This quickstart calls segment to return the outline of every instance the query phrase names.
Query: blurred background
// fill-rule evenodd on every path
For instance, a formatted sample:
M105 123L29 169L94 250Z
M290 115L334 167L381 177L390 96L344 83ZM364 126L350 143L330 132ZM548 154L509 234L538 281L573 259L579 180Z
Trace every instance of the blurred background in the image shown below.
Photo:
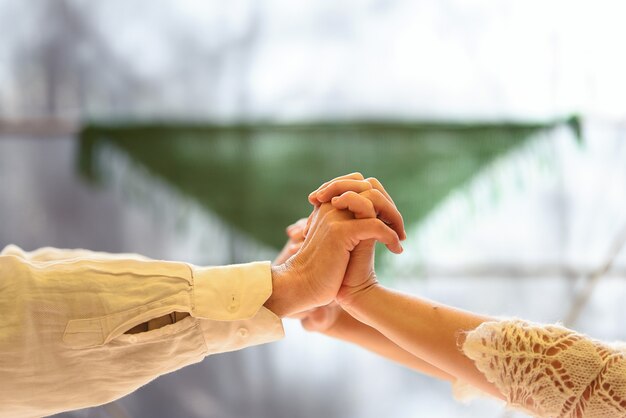
M626 250L626 56L623 51L625 7L620 1L560 1L358 0L305 2L298 0L156 0L0 0L0 27L4 28L0 59L0 247L12 243L30 250L46 245L143 254L151 257L205 264L226 264L273 258L285 240L284 227L310 212L305 196L323 181L355 170L382 180L405 217L409 237L401 257L379 251L376 267L382 280L390 286L482 313L564 324L600 339L625 341ZM492 399L478 399L469 404L454 402L449 385L419 375L355 347L302 331L297 321L285 321L287 338L278 343L215 356L157 380L121 400L101 407L61 414L58 418L182 417L249 418L519 417Z

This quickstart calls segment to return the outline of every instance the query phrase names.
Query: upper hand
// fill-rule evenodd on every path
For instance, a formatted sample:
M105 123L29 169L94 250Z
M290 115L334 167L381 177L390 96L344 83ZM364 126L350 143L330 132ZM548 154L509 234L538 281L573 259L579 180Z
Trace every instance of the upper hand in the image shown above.
M403 220L392 199L378 180L374 178L364 179L360 173L354 173L346 176L339 177L326 183L309 195L310 202L317 205L330 201L336 209L351 211L357 219L372 218L379 218L396 231L401 240L406 238ZM377 279L374 267L374 258L375 242L371 240L364 240L352 251L351 256L342 285L337 293L337 300L341 305L349 303L350 299L360 292L377 283Z
M324 184L308 195L309 202L316 207L323 203L330 202L338 209L347 209L354 213L356 218L370 218L373 214L395 230L401 240L406 240L406 234L403 219L392 198L378 179L372 177L365 179L363 175L359 172L338 177ZM357 194L363 196L367 200L350 198ZM307 227L304 232L306 236Z

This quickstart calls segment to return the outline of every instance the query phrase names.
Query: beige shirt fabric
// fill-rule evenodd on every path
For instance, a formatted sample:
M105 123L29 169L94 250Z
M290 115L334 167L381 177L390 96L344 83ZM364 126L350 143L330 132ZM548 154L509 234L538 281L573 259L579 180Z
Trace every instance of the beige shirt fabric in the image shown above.
M235 350L280 339L284 334L281 320L263 305L272 292L271 270L268 261L220 267L200 267L184 263L151 260L134 254L110 254L79 250L64 250L45 248L32 252L25 252L14 246L7 246L0 255L0 417L24 418L39 417L65 411L103 404L124 396L159 376L200 361L207 355ZM173 312L187 312L191 315L175 323L137 334L125 333L135 326Z

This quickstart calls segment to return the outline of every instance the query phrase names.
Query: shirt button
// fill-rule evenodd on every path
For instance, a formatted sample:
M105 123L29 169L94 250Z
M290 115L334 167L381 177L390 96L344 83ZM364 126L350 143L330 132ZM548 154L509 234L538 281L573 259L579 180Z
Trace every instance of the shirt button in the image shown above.
M231 303L233 304L229 305L228 309L230 312L234 312L237 311L238 307L239 306L235 303Z
M137 341L137 337L133 335L132 334L129 338L129 342L132 343L136 343Z
M245 328L239 328L238 331L239 336L243 338L247 337L248 335L248 330Z

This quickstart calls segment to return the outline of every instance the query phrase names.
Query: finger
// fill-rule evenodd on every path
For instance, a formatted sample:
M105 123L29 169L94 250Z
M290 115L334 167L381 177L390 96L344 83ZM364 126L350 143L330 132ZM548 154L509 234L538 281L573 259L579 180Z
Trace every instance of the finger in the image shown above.
M401 240L405 240L407 237L404 225L402 216L397 209L395 203L390 195L385 189L381 182L377 178L371 177L365 180L373 185L373 189L378 191L387 199L391 202L396 210L397 216L391 216L391 218L383 221L394 225L394 228L399 235ZM391 213L388 214L391 215ZM398 226L398 228L395 227Z
M288 244L287 249L288 254L292 255L298 252L301 247L303 246L303 242L298 242L296 243Z
M373 189L359 194L352 192L347 192L340 196L332 199L332 205L337 209L347 209L354 213L356 218L362 218L377 217L392 228L398 235L401 240L406 239L406 234L402 216L393 203L386 198L380 191Z
M303 245L303 241L297 242L289 241L285 246L280 252L272 264L275 265L279 265L284 263L290 258L298 252Z
M390 225L398 234L401 240L406 239L406 232L404 226L403 219L396 207L392 199L378 179L371 177L364 181L356 180L340 180L329 183L326 187L319 190L313 198L321 203L333 198L333 195L339 195L344 192L351 191L362 192L368 193L367 197L372 199L375 206L377 214L382 220ZM368 190L375 190L375 193L369 194ZM359 213L359 217L369 217ZM386 199L389 203L387 205Z
M297 241L303 240L305 236L304 233L305 228L307 225L307 218L302 218L293 224L287 227L286 232L290 239Z
M306 238L308 236L310 229L313 224L313 223L322 210L322 206L316 206L311 213L307 219L307 221L303 232L303 236Z
M392 228L398 235L401 240L406 239L406 233L403 218L392 200L388 199L384 193L377 189L373 189L362 193L360 195L372 201L378 217Z
M324 183L309 195L309 199L310 203L314 205L319 204L311 197L313 196L321 189L327 186L333 182L335 181L342 180L364 180L364 178L362 174L358 172L354 172L349 174L338 177L335 178L329 181Z
M328 309L325 307L321 307L311 311L306 317L301 320L301 323L304 329L308 331L313 331L322 330L326 328L330 319Z
M353 191L358 193L372 189L373 186L368 182L364 180L338 180L319 190L312 198L321 203L330 201L333 197L338 196L348 191Z
M397 254L404 252L396 232L378 218L369 218L367 219L361 219L347 220L342 222L342 227L345 228L345 232L350 238L359 242L370 239L374 239L386 245L389 250Z
M305 240L308 238L311 233L311 230L316 228L320 225L321 221L319 221L331 212L335 212L334 216L338 216L343 219L350 219L354 217L350 212L344 211L339 211L335 210L331 203L323 203L322 205L316 206L309 217L307 221L307 225L304 232ZM343 215L339 214L343 213Z
M373 177L369 177L371 178L366 179L373 187L374 189L378 190L389 200L395 205L394 201L393 200L382 184L379 180Z
M291 314L287 317L294 319L302 320L306 318L312 314L314 312L319 309L320 309L320 307L316 307L311 309Z
M336 181L343 180L364 180L364 176L359 172L354 172L349 174L337 177L322 184L318 189L318 190L327 186L332 183Z
M311 213L311 215L307 218L306 223L306 224L303 231L303 236L306 238L310 229L313 219L315 211Z
M304 232L305 230L306 224L301 228L296 229L289 231L288 232L288 236L291 241L296 242L300 242L304 240L305 238Z
M374 203L367 198L353 191L348 191L341 195L333 198L331 202L335 209L342 210L348 210L354 214L355 218L359 219L366 218L377 218L377 212Z
M307 218L301 218L287 227L287 231L293 230L298 228L302 229L306 223Z

